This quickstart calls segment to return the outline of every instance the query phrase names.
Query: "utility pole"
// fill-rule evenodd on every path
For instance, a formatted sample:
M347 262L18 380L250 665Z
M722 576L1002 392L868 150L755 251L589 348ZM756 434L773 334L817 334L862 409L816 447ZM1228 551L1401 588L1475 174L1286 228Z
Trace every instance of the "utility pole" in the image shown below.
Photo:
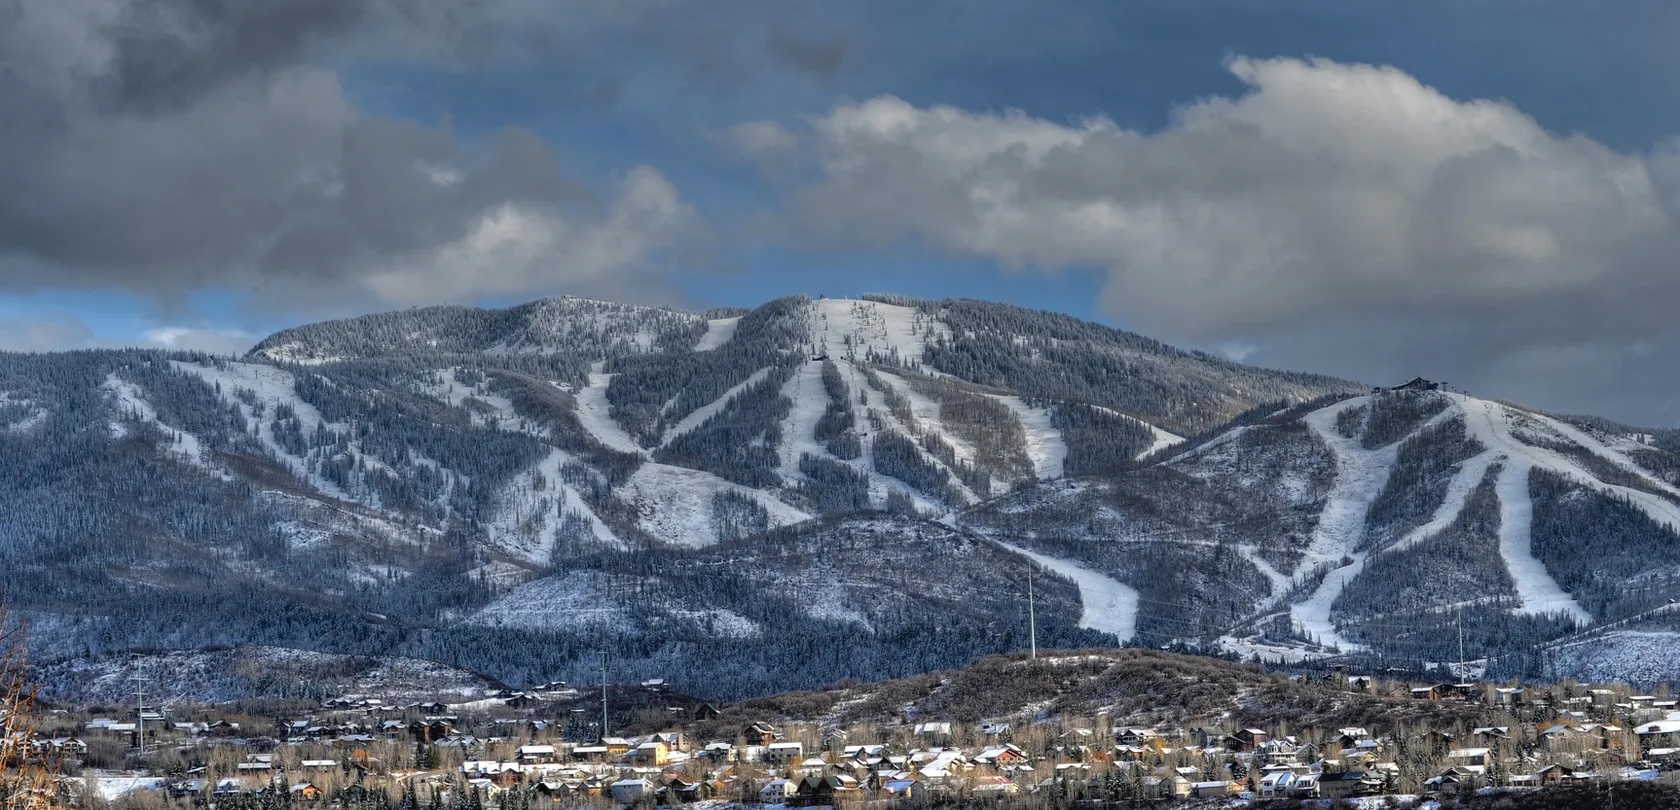
M146 685L149 680L139 668L139 657L135 658L136 668L135 674L131 678L135 685L136 703L136 738L138 753L143 756L145 752L145 697Z
M1029 563L1028 575L1029 597L1029 629L1030 639L1031 659L1036 660L1036 622L1034 601L1033 580L1033 574Z
M1466 668L1464 639L1462 619L1462 607L1456 612L1457 620L1458 641L1459 649L1459 679L1460 683L1465 682Z
M601 727L601 738L604 745L608 734L608 693L607 689L608 667L608 660L607 653L603 651L602 658Z

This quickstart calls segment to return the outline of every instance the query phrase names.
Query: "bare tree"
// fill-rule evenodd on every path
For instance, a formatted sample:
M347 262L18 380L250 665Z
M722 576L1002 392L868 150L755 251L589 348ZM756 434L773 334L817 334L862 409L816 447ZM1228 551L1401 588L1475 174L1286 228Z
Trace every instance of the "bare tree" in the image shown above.
M25 627L22 623L12 621L5 603L0 600L0 807L4 810L44 810L56 804L54 792L55 778L53 771L43 763L42 752L35 748L38 718L34 710L35 690L27 675Z

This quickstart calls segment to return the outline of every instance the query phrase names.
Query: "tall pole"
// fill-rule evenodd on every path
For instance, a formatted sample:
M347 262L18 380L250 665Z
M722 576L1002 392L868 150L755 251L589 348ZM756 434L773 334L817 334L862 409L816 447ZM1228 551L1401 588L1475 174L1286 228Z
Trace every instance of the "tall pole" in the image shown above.
M608 674L607 653L603 650L602 659L601 728L601 738L604 745L608 734L608 701L607 682Z
M135 674L132 679L135 683L136 697L136 737L138 753L144 756L145 750L145 733L144 729L145 717L145 686L148 678L137 668Z
M1028 574L1029 596L1029 626L1031 658L1036 661L1036 622L1034 601L1033 580L1032 569L1029 567Z
M1457 623L1459 650L1459 679L1461 683L1465 681L1466 666L1465 659L1465 651L1462 618L1462 607L1457 612Z

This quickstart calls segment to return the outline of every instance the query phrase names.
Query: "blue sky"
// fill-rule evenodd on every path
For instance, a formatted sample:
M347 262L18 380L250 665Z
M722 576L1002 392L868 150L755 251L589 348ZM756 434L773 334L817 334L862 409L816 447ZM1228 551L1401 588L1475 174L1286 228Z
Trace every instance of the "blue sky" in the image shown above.
M1376 380L1423 372L1559 410L1592 410L1656 424L1680 424L1673 365L1651 365L1680 339L1649 300L1669 294L1672 273L1657 259L1673 230L1669 151L1679 130L1680 14L1670 3L1460 2L649 2L557 4L496 0L456 15L420 0L391 15L394 0L278 0L268 10L206 18L189 40L148 16L177 4L102 0L52 19L27 4L0 54L26 66L0 110L39 125L0 143L0 181L15 190L0 202L0 347L32 350L135 343L232 349L277 328L323 317L430 303L502 304L547 294L575 293L693 307L754 304L779 295L877 292L996 299L1090 318L1259 362ZM1428 188L1390 195L1385 187L1426 172L1439 178ZM1418 243L1399 250L1390 237L1437 216ZM1401 132L1395 157L1359 146ZM955 142L983 145L981 154L949 160ZM1454 176L1479 178L1471 188L1448 189ZM772 140L744 140L748 122ZM1272 206L1300 212L1283 223Z

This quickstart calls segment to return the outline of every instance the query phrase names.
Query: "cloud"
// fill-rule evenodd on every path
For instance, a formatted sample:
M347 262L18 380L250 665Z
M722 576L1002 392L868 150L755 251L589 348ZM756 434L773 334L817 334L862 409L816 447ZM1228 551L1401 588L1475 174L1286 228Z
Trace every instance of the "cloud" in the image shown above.
M86 348L94 348L98 342L93 332L81 320L67 313L52 313L35 316L0 318L0 351L37 352Z
M766 44L771 54L782 63L819 77L832 77L842 66L848 57L852 44L850 37L843 34L811 35L796 31L783 17L775 17L766 30Z
M522 38L568 41L599 29L632 24L651 2L573 4L565 15L536 0L489 0L468 4L429 0L276 0L256 4L198 0L66 0L62 3L0 2L0 160L0 291L63 287L115 288L169 296L209 284L246 289L265 302L357 308L430 296L572 292L633 298L661 285L655 269L688 247L673 240L698 232L698 219L654 168L636 166L621 189L593 189L567 174L553 150L529 129L509 128L464 142L447 127L370 114L351 103L331 65L349 58L472 60L500 50L517 51ZM543 232L520 243L541 248L510 263L479 261L438 287L439 267L493 241L495 225L516 220Z
M194 327L174 325L149 328L143 331L137 345L183 351L200 351L221 355L242 355L261 339L257 336L240 329L205 327Z
M1680 150L1671 144L1645 153L1618 152L1583 136L1550 134L1516 107L1496 100L1452 100L1397 69L1317 60L1234 58L1228 68L1247 88L1235 98L1208 98L1180 107L1161 131L1131 131L1103 118L1058 123L1025 115L915 106L891 96L837 106L799 133L817 179L797 191L786 225L802 238L822 243L888 245L912 240L1017 268L1100 267L1108 272L1101 305L1110 313L1153 334L1206 346L1253 345L1256 360L1381 379L1422 371L1503 385L1505 391L1562 407L1611 407L1629 415L1680 419L1672 400L1628 403L1575 386L1567 372L1595 362L1618 370L1617 380L1655 371L1674 381L1677 361L1633 354L1635 347L1680 343L1680 321L1672 312L1680 287L1671 257L1679 254Z

